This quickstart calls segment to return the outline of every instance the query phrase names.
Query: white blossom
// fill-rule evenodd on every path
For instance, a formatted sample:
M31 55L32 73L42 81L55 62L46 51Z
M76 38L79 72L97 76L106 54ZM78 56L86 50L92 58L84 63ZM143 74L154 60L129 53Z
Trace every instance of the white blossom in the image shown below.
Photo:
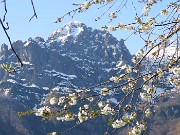
M86 98L91 102L94 100L94 99L95 98L91 97Z
M133 135L140 135L141 134L141 130L137 127L133 127L132 132L131 130L132 134Z
M152 86L148 88L147 91L148 94L153 94L155 90L154 91L154 86Z
M117 17L115 13L113 12L112 11L109 15L110 18L112 19Z
M146 75L146 76L143 77L144 82L145 81L147 81L151 78L150 77ZM143 85L144 90L147 90L148 89L148 85Z
M135 125L129 133L129 135L140 135L142 131L146 129L146 126L142 123L137 122L136 125L136 127Z
M58 105L60 105L65 102L65 97L63 96L64 97L60 97L58 103Z
M68 105L65 104L64 107L64 109L67 109Z
M137 57L133 57L132 60L133 63L135 63L139 60L138 59Z
M143 56L144 52L141 48L136 54L137 57L139 57Z
M46 106L44 106L40 108L36 110L36 111L35 115L38 116L46 116L50 114L51 112L51 111L50 107Z
M146 8L145 6L142 12L143 15L147 16L150 10L150 6L146 6Z
M151 24L155 23L155 18L147 18L147 23L146 21L147 25L153 25Z
M74 115L70 113L69 113L65 115L64 120L66 121L70 121L74 120Z
M75 93L70 93L69 96L71 98L77 99L77 94Z
M180 66L179 68L175 68L171 69L172 72L177 75L180 75Z
M116 83L119 83L120 79L118 78L120 77L114 76L110 78L110 81L112 81Z
M101 110L101 114L107 115L112 114L114 114L114 109L112 109L108 104L102 109Z
M126 71L128 73L130 73L134 70L131 68L127 68Z
M128 91L129 90L128 86L124 86L123 85L122 90L124 93Z
M123 29L124 27L125 26L121 23L118 23L118 27L119 29Z
M109 89L108 88L105 88L101 89L101 94L104 96L108 94L109 93Z
M140 124L137 120L136 124L138 128L142 131L146 129L146 128L145 124L141 123Z
M151 99L151 96L146 93L140 93L140 96L142 100L149 101L147 100Z
M141 132L142 131L146 129L146 126L145 125L141 123L141 125L140 123L138 127L140 128Z
M136 125L136 127L135 125L129 133L129 135L140 135L142 131L146 129L146 126L142 123L137 122Z
M104 105L102 101L101 101L99 102L98 103L98 107L100 108L104 107Z
M149 86L147 85L143 85L143 88L146 92L148 90Z
M87 1L82 4L82 8L86 10L90 7L91 3L88 1Z
M59 120L64 121L65 119L65 117L56 117L56 120L61 121Z
M53 105L55 105L57 103L58 99L56 97L52 97L50 100L50 104Z
M127 123L122 120L118 120L118 119L112 123L112 127L115 128L120 128L126 125L126 124Z
M61 117L56 117L57 120L60 121L58 120L65 121L70 121L74 120L74 115L71 113L66 114L65 116Z
M79 112L78 115L79 122L81 123L87 120L88 119L87 114L88 113L83 110Z
M77 102L76 98L71 98L70 102L69 100L69 105L71 105L72 106L77 104Z
M143 26L139 27L139 31L140 30L144 32L146 32L152 29L152 26L150 25L141 25Z
M128 84L130 88L134 88L135 85L134 82L129 82L129 84Z
M51 135L58 135L58 133L56 132L52 132Z
M137 17L136 16L135 21L137 24L141 24L142 22L141 18Z
M110 25L109 27L108 25L108 30L111 31L115 31L117 29L115 27Z
M84 109L87 109L85 110L89 109L89 105L85 104L87 105L84 105Z
M129 118L131 119L129 120L134 120L136 118L137 114L136 112L132 112Z
M160 13L163 15L168 15L168 13L169 13L167 9L163 9Z
M150 43L149 45L148 43L148 46L150 49L154 47L154 43Z
M135 28L131 25L127 25L123 27L125 28L123 29L128 30L133 30Z
M148 4L152 4L156 3L156 0L148 0Z
M151 116L151 112L149 108L145 110L145 116L147 117Z

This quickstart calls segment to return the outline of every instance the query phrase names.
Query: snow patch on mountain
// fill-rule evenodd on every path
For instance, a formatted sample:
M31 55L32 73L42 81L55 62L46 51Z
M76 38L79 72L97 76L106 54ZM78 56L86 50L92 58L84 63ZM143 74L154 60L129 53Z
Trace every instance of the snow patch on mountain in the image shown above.
M10 82L15 84L16 83L18 82L12 79L8 79L7 82Z
M75 75L69 75L62 73L58 72L53 69L54 70L43 70L46 72L51 74L49 75L60 77L66 80L69 80L77 78L77 76Z
M64 25L64 26L59 28L54 32L53 33L49 38L51 41L52 42L56 41L64 43L67 39L68 41L68 37L70 37L70 36L74 38L77 38L79 34L83 32L84 30L83 25L84 27L84 24L78 21L73 21L69 23Z
M49 90L49 88L47 87L42 87L43 90Z
M160 46L158 46L152 49L152 51L146 56L149 56L151 59L153 56L153 54L158 54L158 57L155 59L164 57L167 59L165 60L177 58L179 55L180 57L180 45L179 45L175 43L172 44L166 46L168 47L164 48L164 45Z

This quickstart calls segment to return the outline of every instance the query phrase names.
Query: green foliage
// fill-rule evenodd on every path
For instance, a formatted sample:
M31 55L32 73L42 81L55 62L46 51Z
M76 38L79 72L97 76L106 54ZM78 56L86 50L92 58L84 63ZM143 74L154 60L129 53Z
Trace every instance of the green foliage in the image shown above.
M18 112L18 117L20 117L30 115L35 113L37 111L33 110L29 110L25 112Z
M125 117L121 119L123 120L123 121L127 123L131 123L132 120L129 118Z
M14 72L15 70L15 69L12 64L12 63L8 65L9 64L3 64L5 63L1 64L1 68L7 72L10 73L10 72Z
M111 125L113 123L114 119L112 118L111 118L108 120L108 124Z

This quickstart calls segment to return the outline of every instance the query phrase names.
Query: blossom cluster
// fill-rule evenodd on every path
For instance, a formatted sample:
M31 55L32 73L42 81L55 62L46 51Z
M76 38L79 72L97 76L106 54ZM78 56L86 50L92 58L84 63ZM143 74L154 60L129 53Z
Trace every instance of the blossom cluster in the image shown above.
M36 116L40 116L45 117L50 115L51 111L50 107L48 106L44 106L42 107L38 109L37 109L35 114Z
M151 107L152 103L156 102L156 97L160 98L157 92L157 88L161 86L158 83L167 79L173 86L178 87L180 86L180 67L178 66L179 58L178 54L179 50L178 46L173 54L167 54L166 50L171 44L167 43L174 35L178 33L179 29L177 25L179 20L170 13L170 11L178 11L179 7L177 4L173 3L168 4L166 9L158 10L157 16L150 16L152 8L158 1L156 0L144 0L145 5L142 11L142 14L138 16L139 12L133 19L134 22L125 24L119 22L117 26L110 25L101 27L110 31L125 30L132 31L132 35L138 33L144 43L144 47L135 53L132 59L132 64L126 63L123 69L117 66L117 74L109 78L107 82L89 88L65 95L55 96L51 96L48 101L49 106L45 106L37 109L35 115L43 117L51 117L52 112L56 120L63 121L74 121L78 124L88 121L89 119L93 119L99 116L111 117L108 123L113 129L121 128L129 125L130 127L129 135L140 135L147 128L145 120L152 116L152 109ZM93 4L102 4L107 5L117 3L113 0L94 0L90 1L86 1L77 5L80 12L88 10ZM111 7L107 12L110 21L118 17L118 9L114 12L110 11ZM115 94L119 94L118 97L117 102L112 102L111 99ZM168 16L164 22L163 23L159 17L165 17ZM62 18L58 18L58 22L62 22ZM171 76L166 77L169 72ZM140 113L143 116L136 116ZM52 108L56 108L55 112Z
M146 130L146 126L144 122L143 124L142 121L140 124L138 121L134 127L133 126L130 132L129 130L129 135L140 135L142 131Z

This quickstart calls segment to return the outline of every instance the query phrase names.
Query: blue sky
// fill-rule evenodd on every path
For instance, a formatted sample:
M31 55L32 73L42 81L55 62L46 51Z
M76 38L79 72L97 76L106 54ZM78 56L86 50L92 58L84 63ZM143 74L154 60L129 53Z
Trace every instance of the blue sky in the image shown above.
M87 11L83 13L79 14L77 13L73 19L67 16L62 23L57 24L52 22L55 22L57 17L61 17L62 16L69 11L73 10L75 8L72 4L72 0L64 0L63 2L59 0L34 0L34 3L38 17L38 19L33 18L30 23L29 20L33 14L33 11L31 5L30 0L18 0L14 1L7 1L7 6L8 12L6 16L6 21L8 21L10 28L8 32L12 40L12 41L21 40L25 41L30 37L34 38L38 36L42 37L46 40L48 36L52 33L58 28L62 26L70 21L77 20L82 22L86 24L87 26L99 29L104 25L111 25L107 22L109 22L108 13L100 21L96 22L94 20L104 12L107 8L107 7L97 10L98 6L94 6ZM133 21L135 15L133 6L132 5L132 1L129 0L128 7L123 9L121 13L119 14L117 19L113 20L112 24L117 25L118 22L127 23ZM132 54L136 53L139 48L143 47L143 43L138 37L134 35L125 42L126 45ZM132 33L128 31L115 31L110 33L118 39L125 39ZM8 41L0 26L0 44L4 43L8 44ZM3 3L0 3L0 17L2 17L4 12L3 7ZM140 14L144 5L138 5L137 8L139 14ZM109 11L115 11L116 6ZM83 2L83 0L78 0L77 3ZM136 7L137 3L134 3ZM162 5L158 7L159 9Z

